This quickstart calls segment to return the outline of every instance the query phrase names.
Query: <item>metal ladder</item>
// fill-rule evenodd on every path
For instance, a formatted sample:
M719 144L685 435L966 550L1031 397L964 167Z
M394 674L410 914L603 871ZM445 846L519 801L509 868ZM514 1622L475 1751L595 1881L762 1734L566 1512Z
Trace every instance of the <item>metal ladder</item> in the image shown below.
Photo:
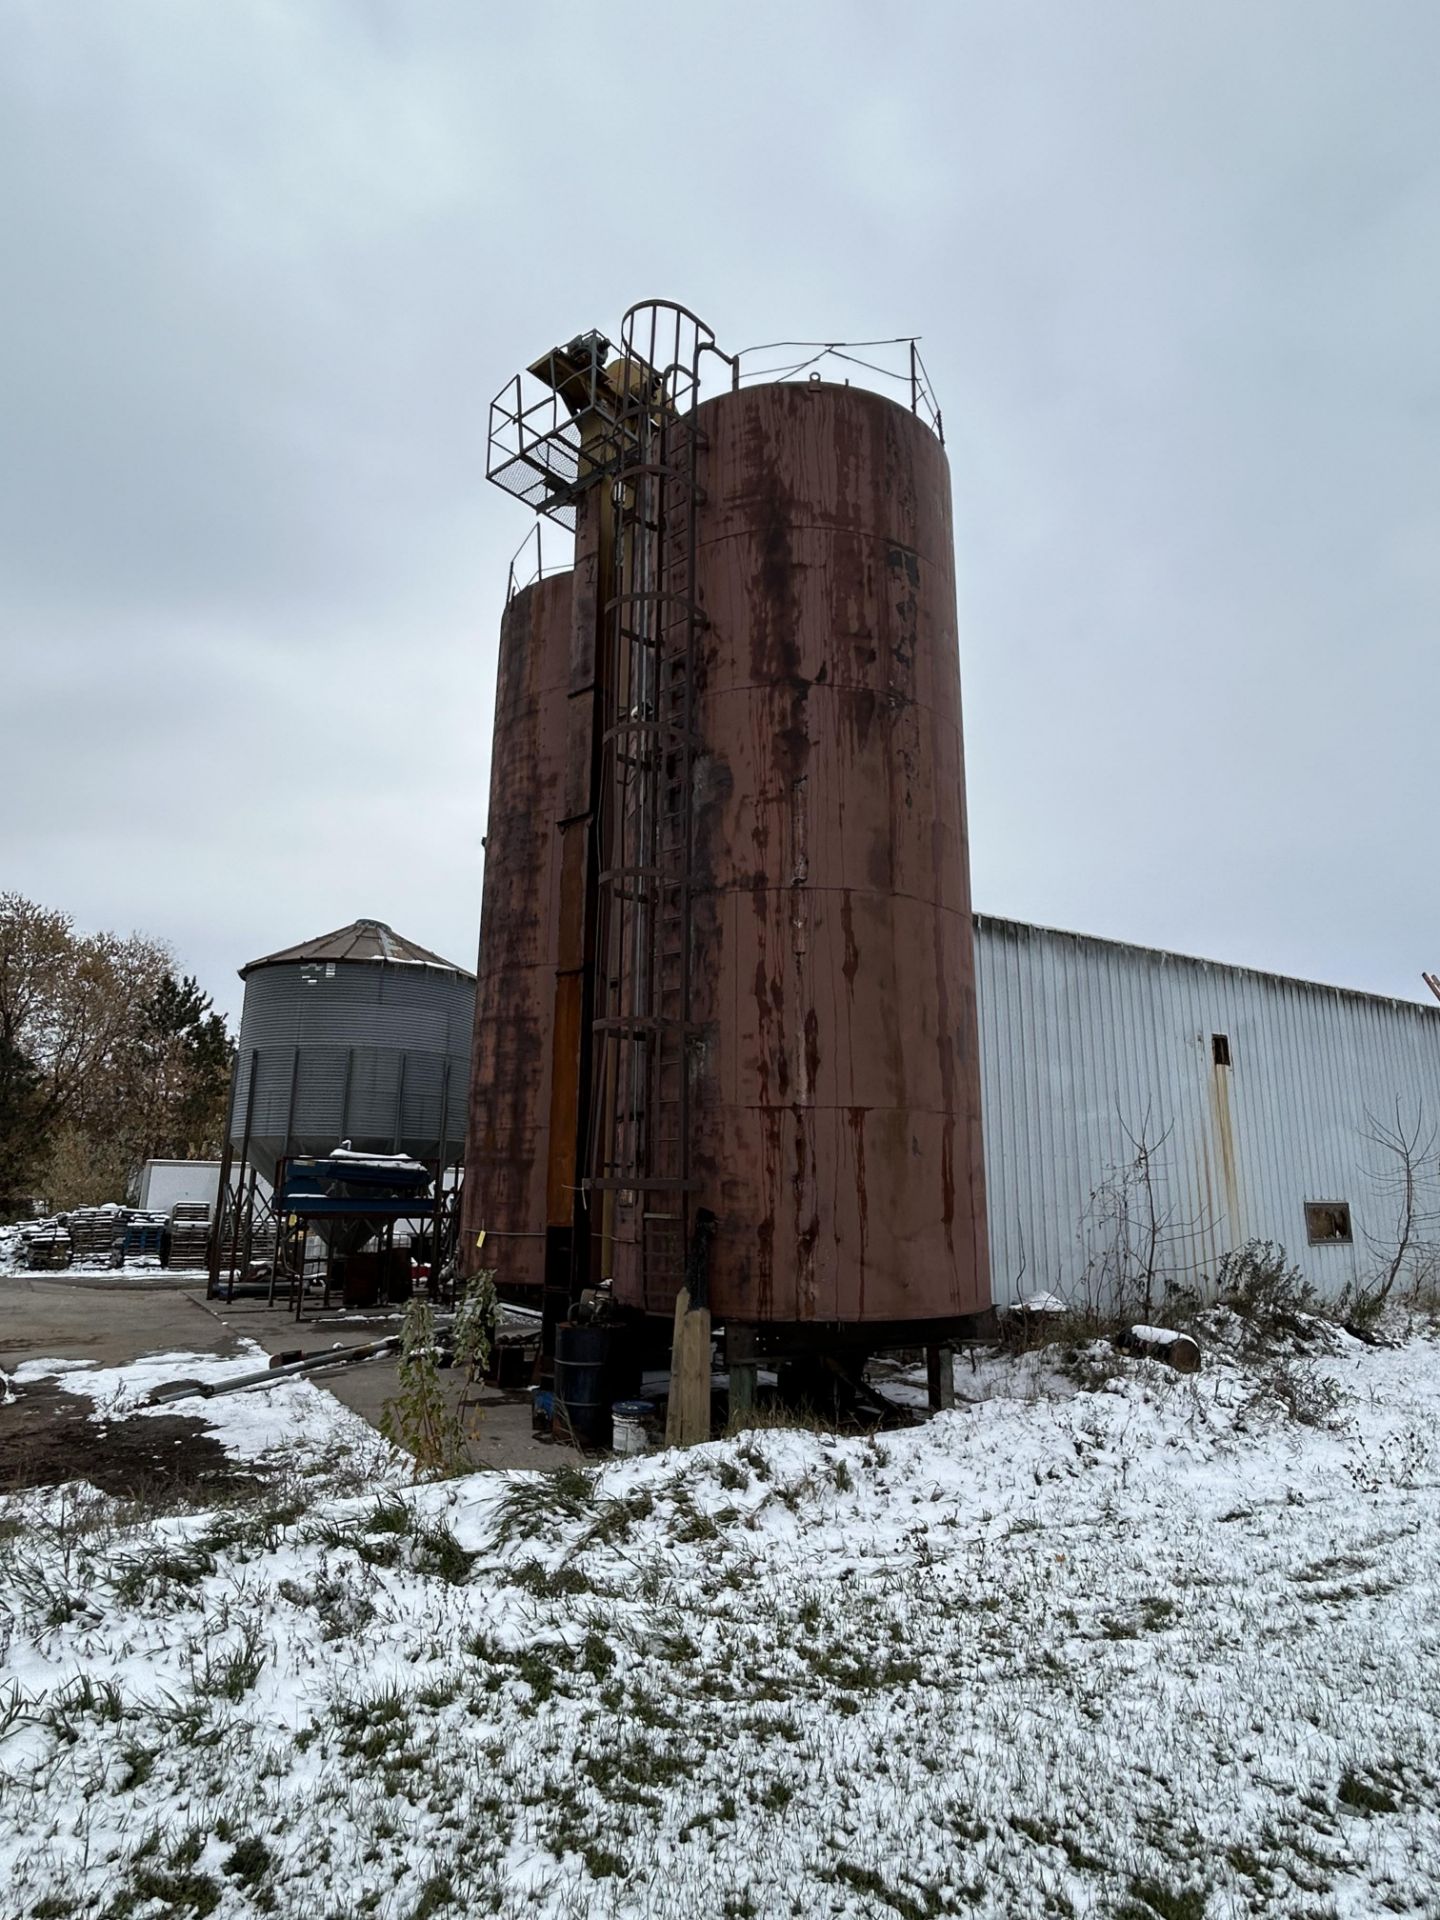
M714 350L710 330L681 307L654 301L631 310L624 321L616 452L612 463L615 573L606 626L607 715L602 740L598 966L592 1088L596 1107L590 1186L615 1192L617 1236L638 1245L644 1306L651 1311L667 1310L683 1282L694 1184L691 1175L692 926L696 669L703 618L695 594L699 436L695 415L701 355Z

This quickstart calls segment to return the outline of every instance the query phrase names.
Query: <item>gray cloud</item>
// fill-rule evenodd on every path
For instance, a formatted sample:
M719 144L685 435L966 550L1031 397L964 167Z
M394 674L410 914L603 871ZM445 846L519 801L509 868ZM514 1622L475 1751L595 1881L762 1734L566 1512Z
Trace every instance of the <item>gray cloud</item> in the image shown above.
M228 1006L242 960L367 912L464 959L477 929L496 619L525 514L483 482L486 401L535 352L655 291L703 311L725 342L919 332L944 405L956 491L976 903L996 911L1407 994L1440 958L1431 854L1440 569L1440 136L1432 106L1440 14L1414 4L1025 4L874 8L473 7L460 0L199 8L151 0L91 11L9 0L0 23L0 219L8 260L0 323L0 620L6 712L0 880L99 923L162 933Z

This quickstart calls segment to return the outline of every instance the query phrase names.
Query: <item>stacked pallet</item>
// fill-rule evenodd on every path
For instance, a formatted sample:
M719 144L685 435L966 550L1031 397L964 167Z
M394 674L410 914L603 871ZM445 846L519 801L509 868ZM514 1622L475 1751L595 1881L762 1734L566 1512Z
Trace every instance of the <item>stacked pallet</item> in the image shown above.
M128 1210L114 1205L73 1209L68 1216L68 1228L73 1250L73 1264L77 1266L100 1267L118 1266L122 1263L124 1236Z
M25 1262L29 1270L42 1271L60 1270L71 1266L72 1246L70 1235L65 1225L57 1221L47 1221L24 1232Z
M203 1267L207 1261L210 1232L210 1207L202 1202L178 1202L171 1208L169 1265L172 1269L193 1270Z
M130 1213L124 1229L122 1247L122 1264L137 1266L151 1265L159 1266L163 1255L165 1234L168 1226L168 1218L163 1212L136 1210Z

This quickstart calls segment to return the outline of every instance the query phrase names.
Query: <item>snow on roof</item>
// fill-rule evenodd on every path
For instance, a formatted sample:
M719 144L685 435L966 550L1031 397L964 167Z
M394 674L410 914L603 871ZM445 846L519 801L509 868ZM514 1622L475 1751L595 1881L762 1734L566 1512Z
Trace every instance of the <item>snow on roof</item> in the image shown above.
M252 960L239 970L241 979L260 966L300 962L331 962L427 965L469 979L475 977L467 970L397 934L388 924L372 919L359 919L349 925L288 948Z

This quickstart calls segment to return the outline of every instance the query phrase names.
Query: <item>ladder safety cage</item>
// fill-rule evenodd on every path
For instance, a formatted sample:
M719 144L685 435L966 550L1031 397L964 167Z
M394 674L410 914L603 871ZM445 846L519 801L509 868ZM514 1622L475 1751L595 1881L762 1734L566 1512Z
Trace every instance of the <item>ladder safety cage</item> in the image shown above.
M716 347L711 329L682 306L656 299L631 308L623 323L610 466L615 533L613 582L606 609L599 809L599 880L590 1187L615 1194L618 1227L638 1246L645 1304L653 1310L669 1307L683 1282L693 1186L690 1163L691 1048L695 1033L692 1002L692 916L697 647L704 622L695 591L699 435L696 414L705 355L717 356L737 378L736 363Z

